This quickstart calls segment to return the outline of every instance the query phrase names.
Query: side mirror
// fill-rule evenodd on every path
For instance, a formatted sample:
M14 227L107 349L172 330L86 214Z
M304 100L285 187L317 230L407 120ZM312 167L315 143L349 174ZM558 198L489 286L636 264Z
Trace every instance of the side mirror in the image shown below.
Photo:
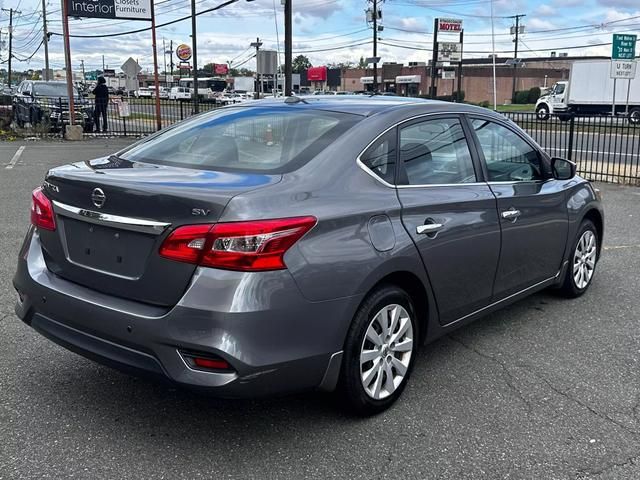
M558 180L569 180L573 178L576 174L576 164L569 160L557 157L553 157L551 160L551 167L552 173L554 178Z

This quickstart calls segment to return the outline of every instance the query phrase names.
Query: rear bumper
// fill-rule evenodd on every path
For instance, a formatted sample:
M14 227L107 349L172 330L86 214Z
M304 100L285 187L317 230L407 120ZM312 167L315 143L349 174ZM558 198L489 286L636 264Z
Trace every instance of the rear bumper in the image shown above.
M287 271L251 274L210 269L199 269L187 291L175 307L167 309L110 296L67 281L51 273L45 264L37 232L30 231L20 254L14 285L21 296L15 307L17 315L38 332L66 348L98 362L129 372L160 378L181 385L205 390L217 396L233 398L261 396L315 388L334 389L339 371L342 347L353 309L361 299L351 297L322 302L310 302L304 298ZM180 351L199 352L224 358L233 368L233 372L207 372L190 368L181 356Z

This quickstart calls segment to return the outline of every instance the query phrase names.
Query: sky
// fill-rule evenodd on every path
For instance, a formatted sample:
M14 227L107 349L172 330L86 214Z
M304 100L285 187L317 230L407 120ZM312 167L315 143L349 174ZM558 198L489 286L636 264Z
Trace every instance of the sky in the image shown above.
M610 55L611 47L596 45L611 42L612 33L640 33L640 0L493 0L495 41L495 49L499 56L510 56L514 45L509 30L514 21L508 16L525 14L520 23L526 27L520 43L521 58L549 56L551 50L577 55ZM434 17L463 19L466 58L487 57L491 52L491 0L379 0L384 29L380 34L378 53L383 62L427 61L430 57ZM372 5L368 0L293 0L293 55L305 54L314 66L343 62L357 62L362 57L372 56L372 31L365 18L365 10ZM254 51L249 46L258 36L263 43L263 48L277 50L283 55L284 17L280 0L239 1L222 9L197 16L198 64L232 62L232 66L255 68ZM70 39L73 69L79 69L83 59L86 71L102 67L103 63L116 70L129 57L136 59L145 72L153 70L151 31L108 37L102 36L150 27L149 21L86 19L70 19L70 34L90 37ZM19 70L43 68L42 29L42 0L0 0L2 9L13 8L23 12L14 16L14 69ZM48 45L51 68L62 68L64 64L60 0L47 0L48 29L53 35ZM170 41L190 44L191 22L187 20L157 29L160 70L164 70L163 41L169 49ZM155 0L157 25L190 15L190 0ZM0 67L6 67L9 12L0 11L0 48ZM220 4L223 0L195 0L197 12Z

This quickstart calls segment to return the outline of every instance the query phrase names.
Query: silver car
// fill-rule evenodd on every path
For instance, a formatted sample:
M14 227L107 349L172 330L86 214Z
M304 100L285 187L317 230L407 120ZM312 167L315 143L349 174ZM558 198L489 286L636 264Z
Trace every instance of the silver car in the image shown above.
M160 377L179 385L202 389L224 397L251 397L311 389L340 390L357 413L372 414L389 407L403 391L416 360L419 347L505 305L550 286L573 298L585 293L592 281L603 238L603 212L597 190L575 174L574 163L547 155L529 136L501 115L473 106L392 97L316 96L252 102L223 108L182 122L110 156L53 168L33 195L30 228L19 254L14 284L19 296L15 312L31 327L62 346L97 361L129 371Z

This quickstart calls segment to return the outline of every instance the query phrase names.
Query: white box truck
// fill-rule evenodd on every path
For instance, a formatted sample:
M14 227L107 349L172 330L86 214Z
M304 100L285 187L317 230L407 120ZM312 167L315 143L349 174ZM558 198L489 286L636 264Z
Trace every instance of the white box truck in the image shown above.
M571 67L569 81L557 81L548 93L540 97L536 104L536 113L539 120L547 120L551 114L557 114L561 120L566 120L572 115L610 115L613 107L613 90L614 81L611 77L611 60L586 60L584 61L575 61ZM615 110L616 114L625 114L628 93L629 102L629 122L640 125L640 70L636 77L630 81L626 79L617 79L616 84L615 98L616 102Z

